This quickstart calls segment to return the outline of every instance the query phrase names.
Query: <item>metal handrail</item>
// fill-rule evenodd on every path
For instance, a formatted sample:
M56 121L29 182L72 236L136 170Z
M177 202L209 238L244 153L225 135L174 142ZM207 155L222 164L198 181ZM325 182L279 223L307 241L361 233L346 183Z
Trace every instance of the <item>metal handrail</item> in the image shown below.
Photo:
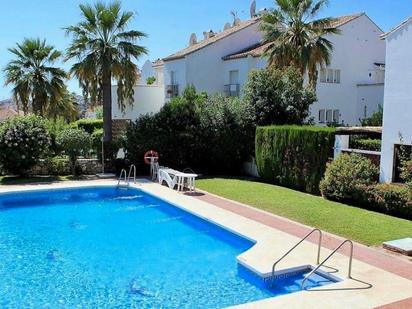
M126 185L128 185L127 176L127 171L124 169L122 169L121 172L120 177L119 177L117 186L119 187L120 185L120 183L122 179L123 173L124 175L124 180Z
M136 167L133 163L133 165L131 165L129 171L127 181L127 183L130 183L131 175L133 169L133 183L136 184Z
M321 267L340 249L346 244L349 243L350 245L349 268L348 266L348 279L351 279L352 266L353 254L353 248L354 246L352 241L350 240L345 240L324 260L314 269L307 275L306 275L301 284L301 288L302 290L304 289L304 285L307 279L311 276L317 271L318 271L320 267Z
M273 264L272 269L272 280L274 280L275 270L277 264L281 261L287 256L296 248L302 243L310 236L315 232L318 232L319 234L318 245L317 258L317 262L315 263L319 264L320 260L320 254L322 239L322 231L319 229L314 229L303 238L294 246L288 251L279 259Z

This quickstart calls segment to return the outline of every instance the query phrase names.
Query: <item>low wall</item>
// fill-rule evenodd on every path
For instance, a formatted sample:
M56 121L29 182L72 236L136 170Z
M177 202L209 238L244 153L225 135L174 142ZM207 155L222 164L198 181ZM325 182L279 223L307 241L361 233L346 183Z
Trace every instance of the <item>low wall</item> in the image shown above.
M70 165L68 160L62 159L56 160L41 160L37 165L32 168L31 173L33 175L38 175L42 176L51 175L55 175L64 176L71 175ZM77 168L79 174L88 175L94 175L102 172L102 164L96 159L77 159Z

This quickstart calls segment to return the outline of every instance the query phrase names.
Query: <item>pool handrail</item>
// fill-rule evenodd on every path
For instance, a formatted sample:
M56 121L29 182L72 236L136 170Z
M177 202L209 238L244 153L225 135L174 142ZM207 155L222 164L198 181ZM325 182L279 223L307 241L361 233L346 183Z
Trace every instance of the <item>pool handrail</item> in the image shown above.
M124 169L122 169L120 175L120 177L119 177L117 186L120 187L123 174L124 174L124 181L126 186L130 186L129 185L127 178L127 171Z
M316 264L319 264L320 262L320 254L322 239L322 231L319 229L314 229L310 232L304 237L294 246L289 250L280 258L273 264L272 269L272 283L275 279L275 269L277 264L281 261L287 256L296 248L302 243L309 237L314 233L317 232L319 233L318 243L317 258Z
M132 170L133 172L133 183L136 184L136 166L133 164L132 164L129 169L129 171L127 181L128 185L130 182L131 176Z
M351 271L352 273L352 269L353 251L354 245L352 241L347 239L348 240L343 241L331 254L327 257L315 268L308 274L306 275L301 284L301 288L303 291L306 280L314 274L321 267L339 250L346 244L350 244L350 250L349 261L348 274L347 278L352 280Z

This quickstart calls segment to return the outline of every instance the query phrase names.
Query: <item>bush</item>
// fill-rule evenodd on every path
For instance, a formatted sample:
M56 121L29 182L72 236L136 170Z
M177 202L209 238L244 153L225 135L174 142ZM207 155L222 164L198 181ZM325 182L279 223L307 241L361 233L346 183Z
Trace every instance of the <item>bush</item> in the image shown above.
M379 139L375 139L358 137L355 137L351 138L351 148L356 149L372 151L381 151L381 140Z
M379 110L372 115L371 117L362 119L361 121L361 125L364 126L382 126L383 122L383 109L382 105L379 105Z
M320 128L305 126L270 126L268 127L258 127L256 131L256 160L259 173L262 178L267 181L276 183L283 186L315 194L319 193L319 183L323 175L326 168L326 164L331 156L334 144L334 129L330 128Z
M284 70L268 69L256 71L252 71L244 88L244 99L253 109L257 125L263 126L275 124L279 125L286 124L296 124L301 125L306 121L309 115L309 106L316 101L316 94L303 86L303 78L298 70L292 68L288 68Z
M180 169L191 167L197 171L213 173L239 173L241 164L250 154L253 149L254 126L251 120L251 114L247 106L238 99L217 96L209 98L202 94L197 94L193 87L188 87L182 97L175 98L163 107L160 112L154 115L147 115L140 118L128 127L125 146L129 160L133 163L142 171L144 171L143 156L146 151L152 149L158 151L161 157L161 164Z
M81 119L77 121L70 124L71 128L76 129L81 129L90 134L93 134L96 130L101 129L103 129L103 120L101 119Z
M391 184L378 184L364 188L362 197L358 203L358 205L371 210L407 219L412 220L412 190L406 186L403 186Z
M409 184L412 184L412 159L410 159L402 162L400 170L401 170L401 175L400 175L402 180Z
M70 161L72 174L74 175L76 170L76 165L77 157L83 154L83 155L87 153L90 149L91 145L91 138L89 134L83 130L79 129L67 129L60 132L57 137L56 141L60 148L68 156Z
M7 120L0 125L0 162L5 172L18 175L26 175L30 170L39 160L39 159L47 157L51 141L50 135L47 132L45 121L40 117L32 115L30 116L23 116Z
M325 198L337 201L350 202L358 202L362 197L362 192L366 189L364 188L377 182L379 175L379 170L370 160L358 154L341 154L336 160L328 164L324 178L320 184L320 191Z
M237 98L226 98L222 96L215 96L208 100L206 104L200 109L200 127L198 131L198 136L201 142L197 155L201 161L199 163L207 164L204 169L213 173L220 173L224 171L231 173L238 173L241 171L243 162L253 153L255 132L254 119L249 105Z

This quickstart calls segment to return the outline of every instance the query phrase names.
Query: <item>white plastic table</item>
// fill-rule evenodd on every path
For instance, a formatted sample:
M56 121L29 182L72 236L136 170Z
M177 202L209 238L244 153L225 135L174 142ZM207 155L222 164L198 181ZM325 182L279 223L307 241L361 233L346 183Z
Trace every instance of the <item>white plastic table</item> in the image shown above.
M187 181L187 187L189 190L189 192L195 192L196 188L195 187L195 179L199 176L196 174L182 173L178 173L177 172L176 177L178 177L177 184L178 185L177 188L178 191L183 191L185 186L185 182Z

